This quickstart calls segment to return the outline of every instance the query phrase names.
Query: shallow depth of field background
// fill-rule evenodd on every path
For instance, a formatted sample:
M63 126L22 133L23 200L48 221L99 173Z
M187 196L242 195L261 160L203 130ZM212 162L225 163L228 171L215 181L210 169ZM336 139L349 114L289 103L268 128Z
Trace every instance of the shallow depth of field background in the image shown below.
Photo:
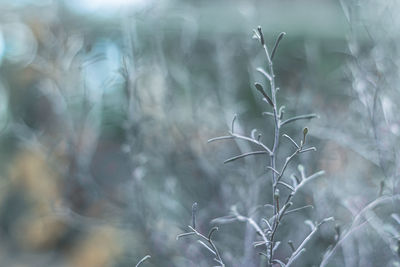
M398 16L399 4L394 1L336 1L332 0L282 1L229 1L135 0L3 1L0 7L0 266L72 266L76 267L133 266L147 253L153 257L142 266L210 266L214 263L207 252L192 237L176 241L176 235L188 229L193 201L199 204L198 228L207 233L212 219L226 215L234 204L242 214L251 214L255 207L269 203L271 196L265 156L254 156L223 165L225 159L251 149L247 144L229 141L207 144L207 139L228 133L233 115L238 113L237 130L249 134L254 127L263 133L263 140L270 145L272 141L272 120L260 114L269 109L253 86L255 81L268 84L254 69L265 64L265 57L258 42L252 38L252 30L261 24L270 47L281 30L287 33L275 57L275 69L280 103L286 105L286 118L303 113L318 113L319 119L295 122L282 130L299 140L304 126L309 126L309 144L318 147L317 152L301 156L290 166L289 173L295 172L297 164L304 164L307 174L323 169L327 175L312 182L297 196L297 205L311 204L315 207L287 217L279 236L298 244L310 230L303 221L335 216L335 223L324 225L308 246L297 266L318 265L325 250L334 242L335 224L346 230L356 213L379 195L383 183L382 194L398 193L399 165L397 157L400 131L399 108L400 21ZM394 205L369 215L371 223L358 230L331 259L331 266L397 266L398 259L395 235L400 228L390 214L399 212ZM220 226L215 240L228 266L239 266L250 257L254 266L263 264L247 239L245 223L235 222ZM286 140L282 140L279 158L284 158L293 148ZM290 254L286 244L279 249L277 256L283 259ZM260 179L264 179L263 188L254 188ZM264 216L266 211L260 208L255 216Z

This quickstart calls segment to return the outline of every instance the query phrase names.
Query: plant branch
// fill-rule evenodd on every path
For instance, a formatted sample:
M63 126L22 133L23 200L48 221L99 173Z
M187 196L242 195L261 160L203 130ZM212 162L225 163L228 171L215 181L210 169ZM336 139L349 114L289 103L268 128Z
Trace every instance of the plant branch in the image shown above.
M313 230L311 232L303 241L299 246L292 254L289 259L287 263L286 262L286 267L289 267L298 257L303 251L304 253L305 246L310 240L312 237L322 224L327 223L325 222L333 221L334 219L333 217L329 217L322 220L321 222L314 226Z
M282 122L281 122L280 126L282 126L295 121L298 120L306 119L310 119L318 117L318 115L316 114L308 114L304 115L301 115L290 118Z
M270 242L264 232L261 228L252 218L240 215L237 211L236 209L232 209L232 214L236 216L237 220L243 222L248 222L262 238L266 245ZM268 225L270 228L269 222Z
M298 144L289 136L285 134L282 135L282 136L287 138L288 139L294 144L297 149L299 149L300 148Z
M247 141L257 145L263 148L269 154L273 153L272 152L267 146L260 141L249 137L234 133L230 132L229 134L231 135L227 136L223 136L214 138L208 140L208 144L209 143L216 141L230 139L238 139Z
M211 238L213 233L219 229L217 227L213 227L207 237L202 234L196 230L196 229L189 225L188 227L191 231L192 232L183 233L178 235L177 238L178 239L181 237L183 237L191 235L195 235L209 243L211 247L207 246L205 243L200 240L199 240L202 245L206 247L209 251L213 253L216 257L214 260L220 264L221 264L221 267L224 267L225 265L222 260L221 256L217 248Z
M230 158L224 161L224 163L228 163L238 159L243 158L247 156L253 155L268 154L270 154L266 151L254 151L252 152L244 153L240 155Z
M135 267L139 267L143 262L151 258L151 256L149 255L147 255L141 259L135 266Z

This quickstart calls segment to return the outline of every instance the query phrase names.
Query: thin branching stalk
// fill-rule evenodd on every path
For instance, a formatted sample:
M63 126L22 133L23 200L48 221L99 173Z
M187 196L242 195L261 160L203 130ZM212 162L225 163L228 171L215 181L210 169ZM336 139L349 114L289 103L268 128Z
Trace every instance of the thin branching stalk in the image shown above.
M195 227L196 225L196 221L197 203L192 204L192 226L189 225L188 227L191 231L177 235L176 239L178 240L182 237L192 236L194 235L198 237L198 242L210 252L214 256L215 256L214 260L218 263L220 267L225 267L225 265L222 259L221 255L214 242L212 239L214 232L218 231L218 227L214 227L210 230L208 235L206 236L197 231ZM209 245L205 244L208 243Z
M332 217L324 219L322 221L314 226L315 225L311 224L312 228L312 229L311 233L307 236L295 251L294 251L286 264L286 267L290 266L298 257L299 255L305 251L305 245L309 242L312 237L316 232L321 225L327 222L332 221L335 219Z
M317 150L313 147L303 149L308 131L308 129L304 127L303 134L303 139L299 145L290 137L286 134L282 136L287 138L295 145L296 149L285 161L280 172L277 171L276 164L276 158L277 158L281 126L285 125L292 122L303 119L311 119L318 116L315 114L307 114L298 116L282 121L284 107L279 108L279 112L278 113L277 94L277 89L275 83L275 77L273 63L273 59L279 44L285 34L281 32L276 41L271 54L269 52L261 27L258 27L257 32L262 46L264 50L267 61L269 72L259 69L257 70L260 72L269 80L271 97L268 102L272 107L273 110L272 115L274 119L274 137L273 146L270 155L270 165L272 180L272 199L274 207L273 226L268 245L269 253L268 262L270 267L276 262L281 263L274 258L275 237L281 220L287 211L287 209L293 204L290 201L301 184L294 187L282 181L281 180L289 164L295 156L301 153ZM281 210L279 209L280 205L279 200L279 192L278 185L282 185L292 191ZM266 99L268 96L265 92L260 84L256 83L257 90L261 92ZM299 251L296 259L301 253Z
M235 206L231 210L231 215L215 219L214 222L226 223L235 220L245 222L249 225L261 236L262 240L253 243L254 247L265 246L266 251L259 254L268 258L268 266L272 267L275 263L281 266L290 266L305 250L305 246L320 226L324 223L332 220L332 218L323 219L320 223L316 224L309 223L313 227L311 233L305 237L298 248L295 250L292 242L293 252L286 263L279 259L276 259L274 254L281 242L276 240L276 236L280 225L285 216L312 206L311 205L290 209L293 204L292 200L296 193L308 182L324 174L322 170L307 177L303 167L299 165L300 178L292 177L292 185L284 180L285 172L290 164L296 156L307 152L316 151L316 147L305 147L308 130L307 126L303 130L303 139L298 143L292 138L286 134L281 135L286 138L295 146L295 150L287 157L280 168L277 168L277 158L282 126L300 120L312 119L318 116L315 114L308 114L296 116L283 121L285 106L279 106L277 102L277 95L278 89L275 83L275 76L273 64L273 59L276 53L280 43L285 33L281 33L277 39L271 53L268 48L261 27L254 31L255 37L259 40L265 54L267 65L267 70L260 68L256 69L269 81L269 92L266 91L261 83L255 83L255 88L261 95L272 111L263 112L263 114L273 117L273 125L274 132L272 148L260 141L261 134L255 136L256 130L253 130L250 137L236 133L234 128L237 115L233 117L231 128L229 135L212 138L208 142L233 139L243 140L255 144L263 150L247 152L227 159L224 163L231 162L252 155L261 155L265 154L269 159L267 169L271 171L270 177L272 186L272 204L266 204L272 207L273 213L271 218L262 220L266 226L264 230L255 220L248 216L240 215ZM205 241L209 242L211 246L207 246L208 250L212 252L216 257L216 261L222 264L222 261L216 247L211 243L209 239L199 233L193 228L191 232L182 234L177 237L192 235L196 235ZM281 202L279 190L289 190L289 194L286 200Z

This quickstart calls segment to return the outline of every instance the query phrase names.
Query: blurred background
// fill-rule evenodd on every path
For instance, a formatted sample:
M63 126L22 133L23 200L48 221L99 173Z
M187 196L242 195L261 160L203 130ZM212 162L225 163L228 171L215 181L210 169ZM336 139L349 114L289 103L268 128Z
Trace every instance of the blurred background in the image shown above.
M398 148L400 130L399 109L399 5L398 1L358 0L247 1L114 0L1 0L0 5L0 239L0 266L74 266L78 267L133 266L146 254L153 256L142 266L212 266L213 262L208 252L190 237L176 241L177 234L187 231L193 202L198 202L197 225L204 234L213 226L212 219L229 214L231 206L259 221L268 211L255 208L271 200L269 177L263 155L223 164L224 160L252 149L247 143L231 141L207 144L207 139L228 133L234 114L238 114L236 131L249 135L253 127L263 134L262 140L268 145L272 144L273 126L271 118L262 115L269 108L260 98L253 85L255 81L267 84L256 68L265 65L265 58L259 43L252 38L252 29L262 25L268 46L272 46L281 31L287 32L275 56L275 72L279 90L278 102L284 105L286 118L305 113L317 113L320 118L310 121L299 121L284 128L283 132L300 141L305 124L309 127L309 144L318 148L317 152L300 156L289 168L288 173L294 173L301 162L307 174L325 169L326 175L311 183L295 198L298 206L312 204L315 209L306 209L283 222L279 238L286 242L277 250L277 257L284 259L290 255L290 249L285 243L290 239L298 245L310 231L304 220L318 221L327 216L335 216L336 223L324 225L308 245L297 266L318 266L327 247L334 243L335 224L341 229L348 229L357 213L380 195L397 194L399 169ZM398 204L394 201L369 213L367 220L332 256L328 266L399 266L397 237L399 226L393 215L399 213ZM215 240L228 266L264 266L265 262L252 246L256 234L241 221L220 226ZM286 140L282 140L277 166L294 149Z

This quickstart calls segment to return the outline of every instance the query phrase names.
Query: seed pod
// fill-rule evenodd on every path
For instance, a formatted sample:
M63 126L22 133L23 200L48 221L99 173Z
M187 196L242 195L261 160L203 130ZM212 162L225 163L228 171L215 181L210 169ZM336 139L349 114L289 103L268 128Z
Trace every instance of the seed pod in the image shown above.
M305 136L308 134L308 129L306 126L303 130L304 137Z
M257 26L259 27L257 29L260 37L261 45L264 45L265 44L264 37L262 31L261 26Z
M275 54L280 42L286 33L285 32L281 32L278 37L273 48L271 55L271 60L273 60Z
M303 130L303 140L302 144L304 145L306 140L306 137L308 133L308 129L306 126Z
M263 87L261 84L256 82L255 85L256 89L262 94L267 102L273 107L274 105L270 97L268 96Z

